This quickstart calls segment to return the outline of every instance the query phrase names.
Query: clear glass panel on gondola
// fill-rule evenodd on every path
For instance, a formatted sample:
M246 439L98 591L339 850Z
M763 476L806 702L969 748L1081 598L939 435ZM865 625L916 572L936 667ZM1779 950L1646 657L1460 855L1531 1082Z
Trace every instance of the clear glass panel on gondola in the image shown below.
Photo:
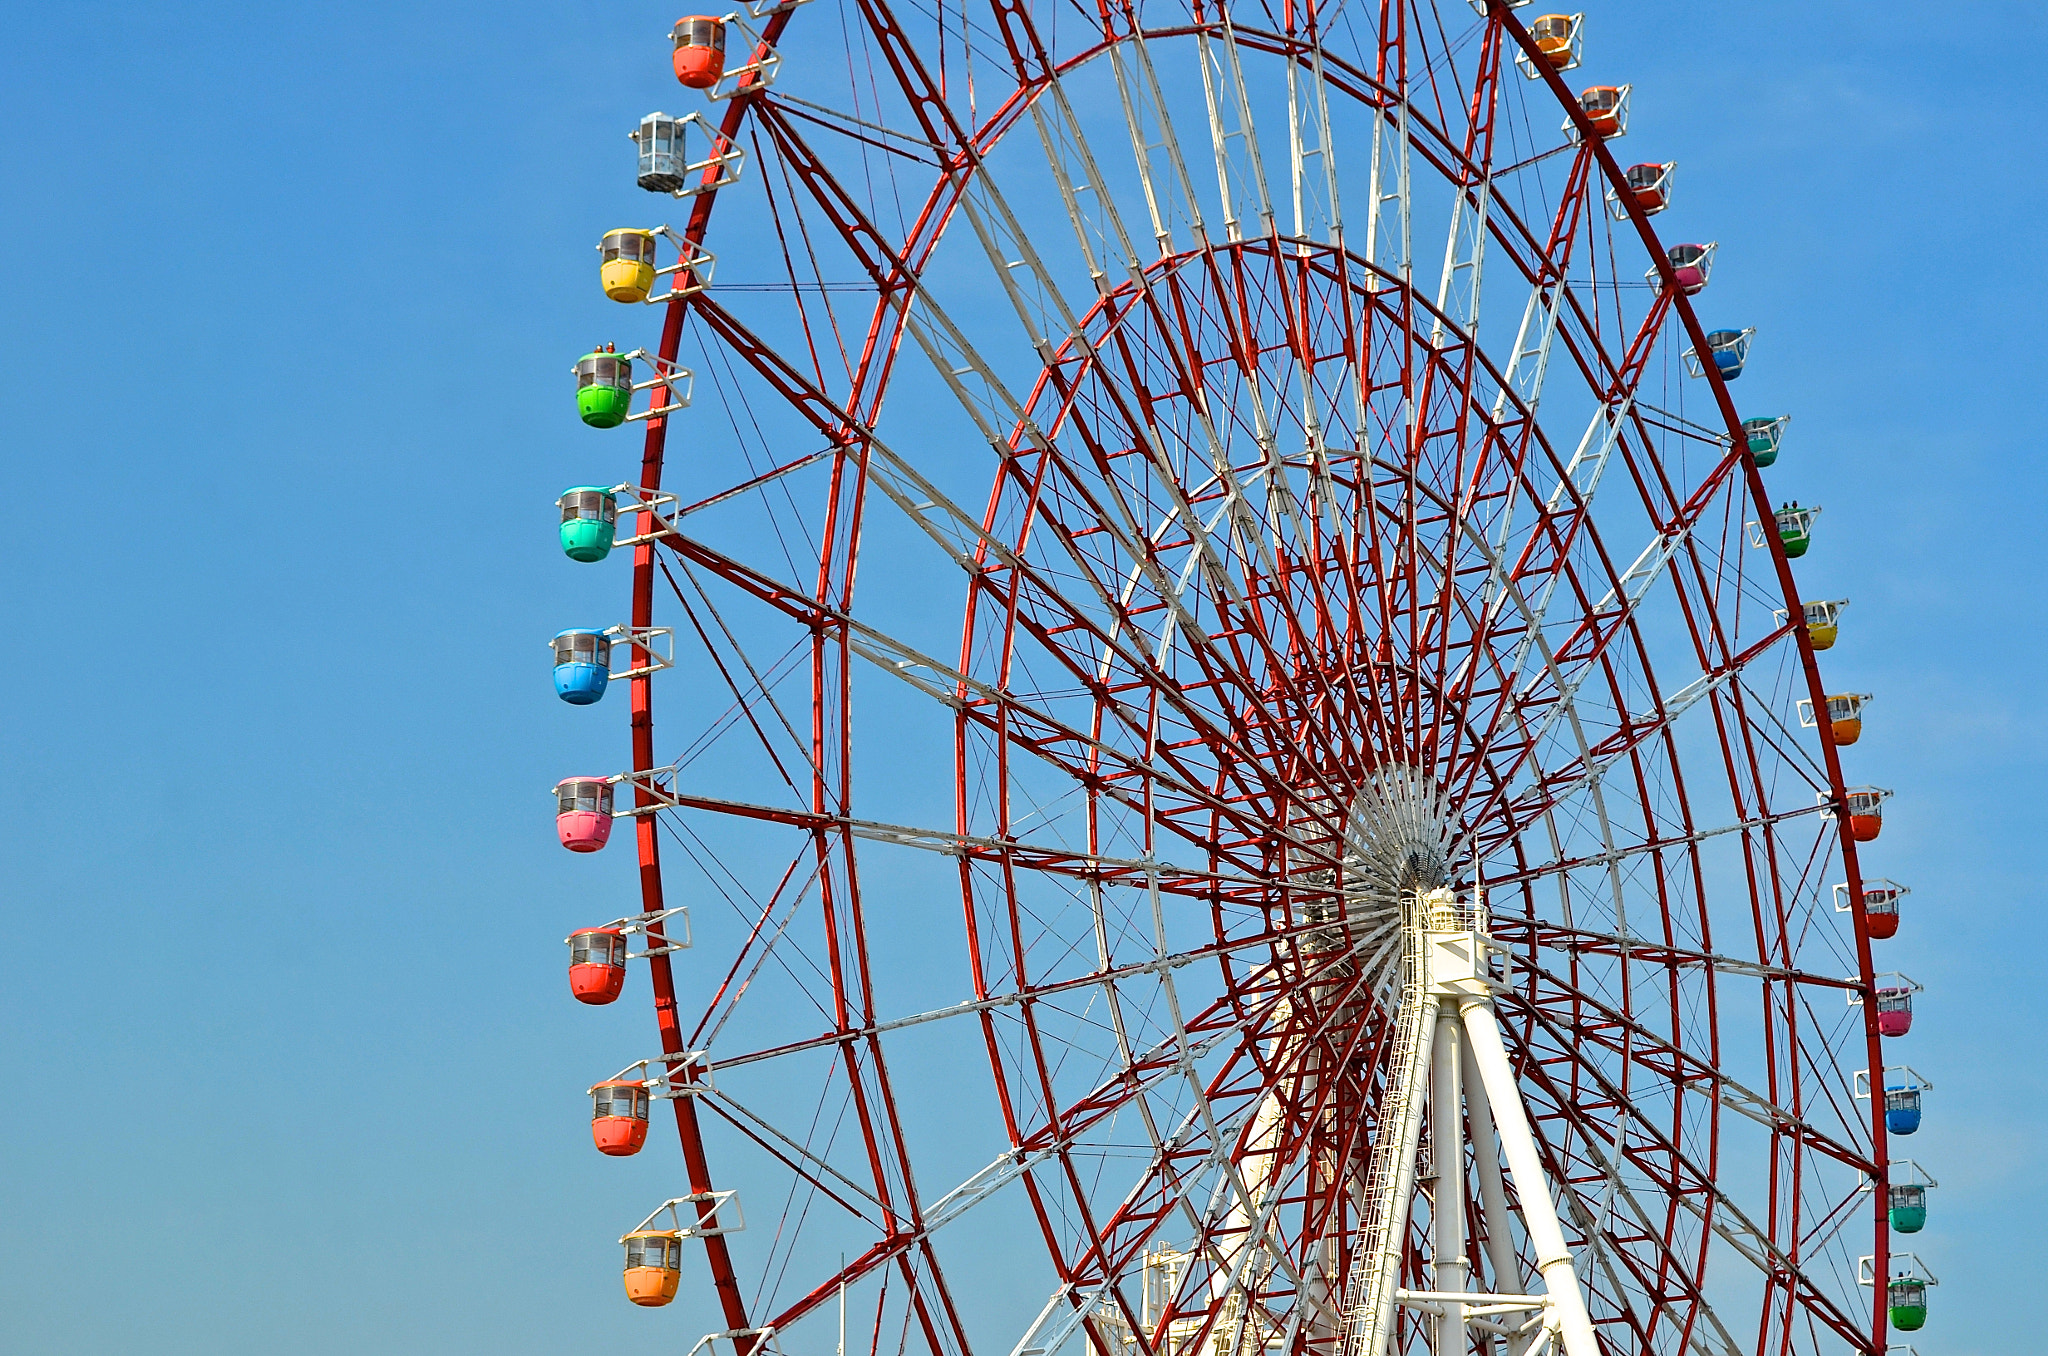
M687 121L658 111L646 116L631 135L638 145L638 185L649 192L677 193L686 186L688 178L688 160L685 146Z
M592 1089L593 1105L593 1118L636 1119L645 1122L649 1116L650 1095L644 1082L630 1080L611 1080L597 1085Z
M607 780L592 778L572 778L557 785L560 813L610 813L613 805L613 788Z
M652 263L655 258L656 247L654 232L636 228L623 228L605 233L600 242L601 261L605 263L620 261L638 263Z
M556 664L586 664L605 665L609 664L612 641L601 632L589 630L568 630L557 635L552 642Z
M680 1257L679 1237L675 1231L647 1231L628 1235L625 1242L628 1267L642 1266L665 1269L679 1265Z
M569 937L572 965L596 965L608 967L624 967L628 941L619 929L607 927L581 930Z
M557 501L563 523L586 521L614 524L617 518L616 496L612 490L595 487L574 487L563 494Z

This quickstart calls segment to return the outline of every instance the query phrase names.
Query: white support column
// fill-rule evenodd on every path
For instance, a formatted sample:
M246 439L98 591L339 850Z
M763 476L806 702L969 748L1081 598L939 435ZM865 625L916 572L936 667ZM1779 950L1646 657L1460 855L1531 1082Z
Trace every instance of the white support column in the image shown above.
M1439 1013L1433 1040L1430 1097L1431 1146L1433 1159L1432 1226L1432 1278L1436 1290L1447 1295L1467 1292L1464 1148L1461 1111L1459 1021L1454 1007L1445 1003ZM1466 1356L1468 1342L1463 1304L1447 1300L1435 1328L1435 1356Z
M1526 1293L1510 1227L1498 1142L1491 1110L1469 1040L1461 1047L1470 1141L1476 1165L1482 1215L1486 1228L1486 1252L1492 1271L1492 1290L1502 1294Z
M1600 1356L1598 1344L1546 1176L1536 1150L1532 1128L1527 1119L1490 1000L1472 997L1460 999L1460 1012L1481 1081L1497 1117L1501 1146L1516 1185L1523 1217L1552 1306L1566 1356Z

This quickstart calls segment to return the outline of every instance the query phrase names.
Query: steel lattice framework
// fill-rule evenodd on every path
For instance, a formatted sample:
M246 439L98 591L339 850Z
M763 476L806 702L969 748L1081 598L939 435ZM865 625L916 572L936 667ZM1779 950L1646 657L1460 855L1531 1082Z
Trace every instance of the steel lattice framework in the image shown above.
M741 185L691 195L690 246L746 234L787 269L779 287L677 289L654 352L700 373L696 409L646 419L640 497L633 562L632 627L675 629L674 670L633 649L631 798L643 909L698 908L697 949L649 958L661 1046L715 1308L684 1304L740 1350L853 1348L1026 1353L1363 1352L1351 1327L1375 1149L1392 1155L1406 913L1426 885L1486 900L1505 969L1491 1006L1600 1343L1614 1353L1884 1351L1885 1301L1856 1288L1856 1257L1887 1258L1883 1099L1856 1100L1852 1074L1880 1067L1869 939L1861 911L1835 912L1829 886L1861 884L1829 722L1801 729L1793 704L1824 699L1796 588L1765 494L1722 377L1680 371L1707 337L1620 165L1509 3L1047 4L827 0L769 10L718 119L719 150L745 152ZM1523 1292L1540 1259L1491 1150L1476 1100L1462 1131L1455 1101L1419 1133L1420 1185L1393 1201L1393 1285ZM1389 1319L1394 1346L1448 1345L1422 1305ZM1530 1356L1529 1332L1481 1318L1458 1341Z

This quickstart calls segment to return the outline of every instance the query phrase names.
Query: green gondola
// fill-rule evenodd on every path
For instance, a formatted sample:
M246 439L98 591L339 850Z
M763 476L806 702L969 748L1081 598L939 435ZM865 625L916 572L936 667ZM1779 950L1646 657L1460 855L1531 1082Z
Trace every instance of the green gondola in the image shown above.
M1926 1187L1920 1184L1900 1184L1889 1187L1888 1217L1891 1228L1901 1233L1917 1233L1923 1229L1927 1220Z
M579 415L585 424L599 428L615 428L627 419L632 396L632 363L629 358L618 356L609 346L582 356L575 366Z
M1796 559L1806 554L1811 544L1813 520L1821 510L1817 507L1802 508L1794 501L1781 507L1775 514L1775 524L1787 557Z
M616 495L610 489L581 485L565 491L557 500L561 513L560 540L563 551L570 559L582 562L601 561L607 556L615 541L617 513Z
M1742 425L1748 449L1756 465L1760 468L1769 467L1777 460L1785 427L1791 416L1748 418Z
M1889 1320L1892 1327L1901 1331L1916 1331L1923 1327L1927 1316L1925 1283L1917 1277L1903 1277L1889 1282L1888 1297Z

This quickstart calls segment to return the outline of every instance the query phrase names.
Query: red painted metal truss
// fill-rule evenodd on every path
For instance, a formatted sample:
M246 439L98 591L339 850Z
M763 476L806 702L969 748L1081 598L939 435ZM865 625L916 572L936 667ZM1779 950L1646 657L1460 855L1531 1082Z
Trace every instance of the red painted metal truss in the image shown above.
M1855 1288L1854 1257L1886 1258L1882 1109L1856 1101L1851 1073L1878 1060L1864 920L1823 904L1837 878L1861 895L1832 734L1790 714L1823 694L1788 566L1754 465L1719 374L1686 386L1678 351L1705 336L1609 151L1504 5L1279 6L894 8L885 0L775 10L753 58L782 57L774 86L744 75L718 133L749 156L741 185L695 196L688 239L781 262L783 286L686 292L668 306L657 354L701 373L695 410L648 420L640 487L662 488L671 421L689 431L673 518L638 517L631 622L676 629L678 667L631 680L633 803L644 908L692 905L696 950L650 958L660 1038L711 1288L675 1307L750 1353L843 1341L871 1353L1334 1351L1389 1042L1389 932L1352 904L1357 807L1398 783L1428 802L1460 888L1483 887L1514 962L1499 1013L1603 1343L1615 1352L1883 1350L1885 1309ZM1432 1243L1419 1204L1402 1283L1423 1289Z

